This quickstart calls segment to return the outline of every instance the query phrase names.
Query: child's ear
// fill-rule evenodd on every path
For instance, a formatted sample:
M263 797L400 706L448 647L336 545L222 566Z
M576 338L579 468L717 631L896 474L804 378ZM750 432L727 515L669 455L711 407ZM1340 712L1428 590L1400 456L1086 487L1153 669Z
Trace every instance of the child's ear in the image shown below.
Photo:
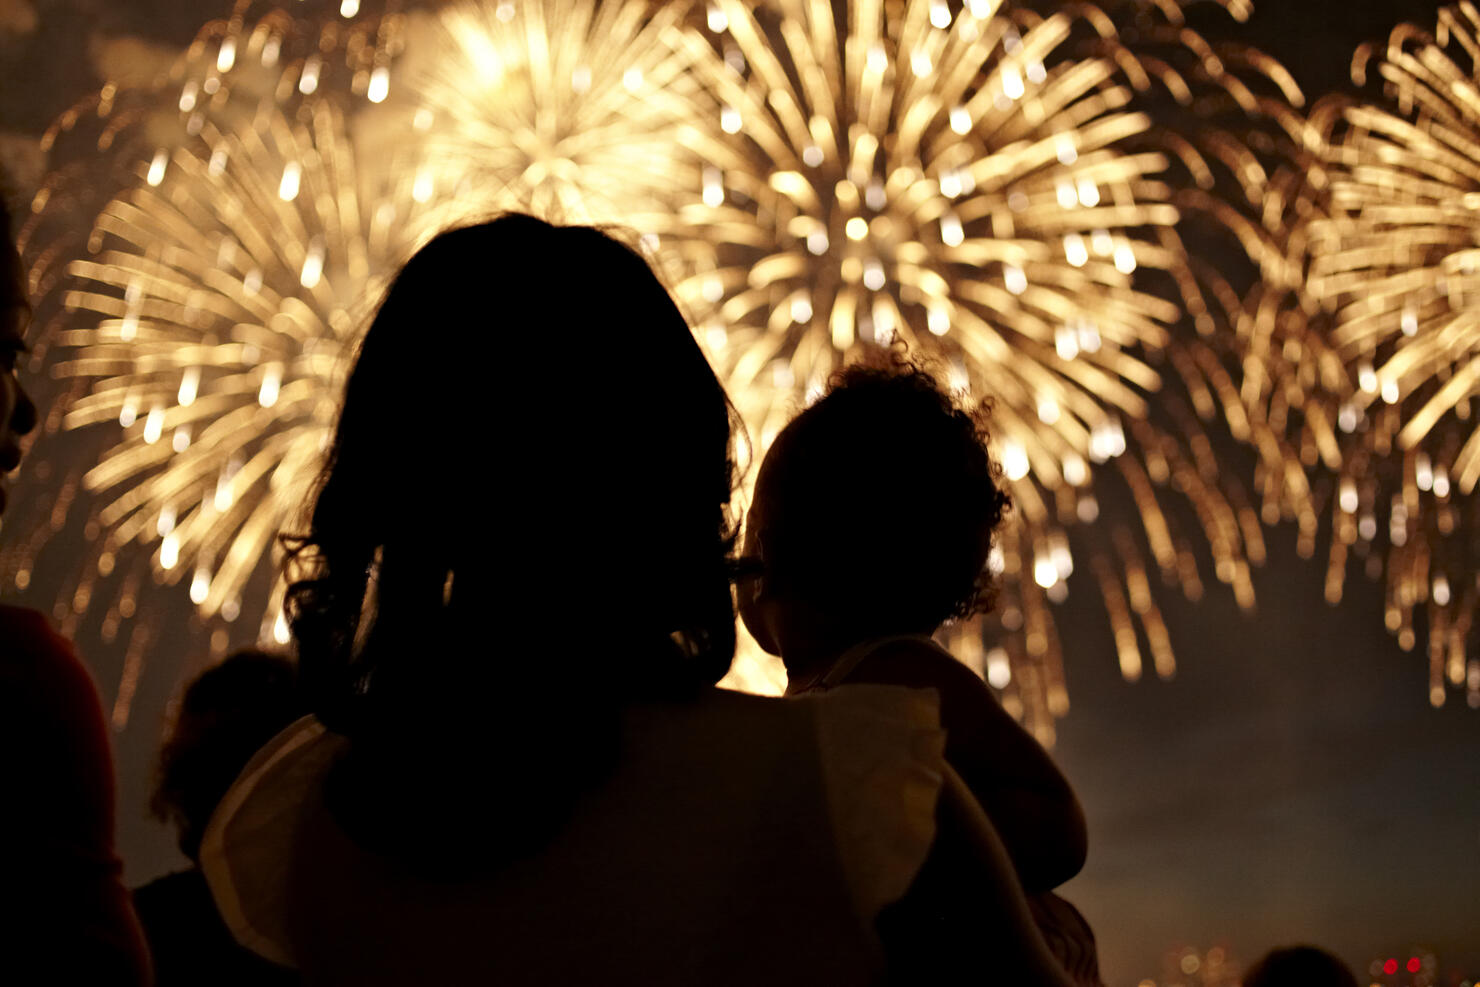
M775 582L774 563L775 557L773 549L774 541L771 532L764 527L757 530L754 545L754 556L758 564L757 581L759 594L764 598L770 597L771 585Z

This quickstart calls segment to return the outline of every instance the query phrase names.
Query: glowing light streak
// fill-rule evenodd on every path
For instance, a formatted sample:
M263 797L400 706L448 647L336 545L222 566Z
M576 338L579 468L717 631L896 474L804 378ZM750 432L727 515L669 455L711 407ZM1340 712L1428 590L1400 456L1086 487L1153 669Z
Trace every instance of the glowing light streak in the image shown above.
M464 0L442 10L423 66L411 52L406 73L416 101L435 115L439 125L428 133L428 159L437 163L437 186L451 192L453 218L513 208L563 222L619 223L642 232L661 232L675 222L676 190L694 187L689 164L678 143L679 127L696 127L701 99L687 68L690 56L673 45L685 5L622 0L595 4L582 0L536 0L516 5ZM702 190L706 202L721 205L725 191L720 175L705 173ZM725 10L710 4L706 19L710 30L726 30ZM740 108L732 107L717 122L738 129Z
M196 137L173 149L171 167L155 183L148 174L108 202L97 219L98 250L69 264L65 309L71 312L56 373L91 386L70 404L63 422L69 430L118 429L114 443L83 477L83 487L97 498L98 545L110 561L97 571L112 571L115 557L151 532L162 538L153 562L168 581L189 575L189 597L204 615L240 613L252 576L269 558L272 541L295 517L332 425L336 378L379 286L429 229L417 222L418 208L407 187L359 172L341 114L330 101L320 101L298 121L268 106L248 116L210 115Z

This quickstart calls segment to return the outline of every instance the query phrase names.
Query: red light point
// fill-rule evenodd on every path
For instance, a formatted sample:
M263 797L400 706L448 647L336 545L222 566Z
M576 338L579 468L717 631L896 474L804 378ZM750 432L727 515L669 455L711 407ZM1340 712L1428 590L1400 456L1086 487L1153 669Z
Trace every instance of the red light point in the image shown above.
M1396 959L1390 957L1383 965L1383 970L1385 974L1392 975L1396 973L1398 969L1398 964Z
M1406 969L1410 972L1418 972L1421 967L1421 960L1417 957L1411 957L1406 964Z

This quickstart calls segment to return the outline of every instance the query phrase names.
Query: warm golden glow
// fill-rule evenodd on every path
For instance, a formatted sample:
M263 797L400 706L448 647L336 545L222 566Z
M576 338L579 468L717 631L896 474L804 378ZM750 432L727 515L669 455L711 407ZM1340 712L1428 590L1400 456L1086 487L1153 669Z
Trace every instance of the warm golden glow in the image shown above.
M517 208L554 221L610 223L646 227L643 217L667 209L681 183L677 130L695 115L695 81L688 75L688 57L673 43L686 4L653 4L632 0L534 0L522 3L465 0L441 11L424 47L409 52L406 70L420 107L419 121L440 192L453 200L450 209L463 216Z
M962 365L972 392L996 397L1001 430L1039 474L1057 476L1065 454L1104 462L1112 446L1095 438L1144 413L1144 394L1158 378L1131 350L1162 347L1175 306L1135 289L1131 276L1139 253L1152 266L1167 260L1144 228L1173 223L1177 215L1149 178L1165 166L1160 155L1125 153L1124 143L1147 128L1109 59L1049 65L1076 25L1063 13L1021 30L1006 15L977 16L923 0L892 8L855 2L839 23L830 4L799 1L756 5L716 0L707 22L726 25L723 33L694 32L687 38L699 70L721 108L716 130L688 137L708 166L700 196L683 211L679 230L725 248L714 269L695 271L678 286L691 307L727 332L718 360L732 391L766 439L854 348L905 340L914 352Z
M154 561L162 570L192 571L192 595L205 616L241 604L240 594L281 529L297 515L329 434L336 408L332 387L382 281L411 250L414 208L388 191L367 198L337 111L321 102L304 125L272 113L258 119L258 129L221 132L207 124L198 143L175 150L161 182L125 192L98 217L96 257L71 263L73 286L65 297L79 327L57 341L71 351L54 369L63 376L94 379L91 393L75 402L64 420L69 429L117 421L118 443L84 476L87 489L105 494L99 517L111 546L161 539ZM279 195L262 195L280 174ZM225 154L225 167L211 166L218 151Z

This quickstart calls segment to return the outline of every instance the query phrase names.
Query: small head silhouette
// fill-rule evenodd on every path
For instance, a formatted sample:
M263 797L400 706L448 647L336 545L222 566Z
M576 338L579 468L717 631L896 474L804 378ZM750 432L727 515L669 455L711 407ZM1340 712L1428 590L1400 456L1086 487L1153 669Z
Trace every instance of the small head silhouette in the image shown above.
M985 568L993 536L1010 504L986 445L985 412L971 413L959 406L928 373L906 362L885 366L853 366L834 376L824 397L798 415L777 437L762 463L747 524L745 553L759 557L764 571L758 588L741 596L747 626L767 650L787 655L784 638L798 621L824 625L836 644L889 634L929 633L947 618L965 616L989 606Z
M0 477L16 469L21 459L20 439L35 427L37 420L36 408L16 377L16 367L22 353L26 352L25 331L31 315L21 261L12 238L11 217L4 201L3 184L0 184L0 224L5 234L5 244L0 250ZM5 509L6 491L0 486L0 513Z
M1242 980L1243 987L1357 987L1357 982L1351 970L1339 959L1330 953L1314 946L1303 945L1273 950L1253 965L1245 974Z
M193 680L184 693L170 737L161 750L156 786L149 806L156 817L174 826L181 851L192 860L197 856L203 832L215 807L253 755L272 737L307 711L297 688L296 668L289 660L251 649L234 653Z

